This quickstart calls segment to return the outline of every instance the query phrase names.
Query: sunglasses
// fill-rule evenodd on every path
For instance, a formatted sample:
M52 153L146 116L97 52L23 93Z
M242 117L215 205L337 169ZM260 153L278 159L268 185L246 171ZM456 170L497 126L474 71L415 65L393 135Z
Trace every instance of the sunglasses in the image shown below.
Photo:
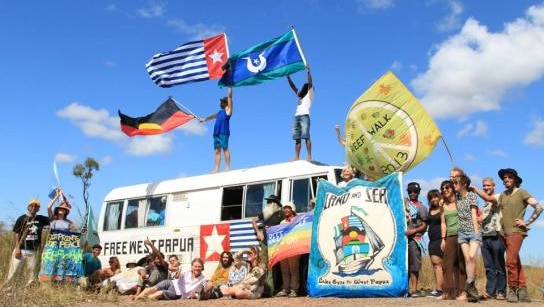
M451 190L452 188L452 186L443 186L445 187L441 187L441 189L442 191L447 190Z
M418 193L421 191L417 190L407 190L407 191L409 194L414 193Z

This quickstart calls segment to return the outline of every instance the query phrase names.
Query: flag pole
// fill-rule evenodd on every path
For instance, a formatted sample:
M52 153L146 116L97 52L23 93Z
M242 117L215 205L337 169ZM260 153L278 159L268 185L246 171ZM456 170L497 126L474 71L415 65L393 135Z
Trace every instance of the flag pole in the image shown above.
M298 37L294 28L295 27L291 25L291 30L293 34L294 38L295 41L298 49L301 55L304 65L307 66L307 62L304 54L301 47Z
M448 147L443 136L440 136L440 138L442 141L445 147L450 159L450 160L453 165L453 158L451 152Z
M230 54L229 50L228 41L226 33L223 33L225 41L226 52L227 54L226 53L227 63L230 56Z
M186 110L192 115L196 118L197 118L199 117L195 115L197 114L195 114L190 110L182 104L180 103L171 96L168 97L173 100L176 104L182 107Z

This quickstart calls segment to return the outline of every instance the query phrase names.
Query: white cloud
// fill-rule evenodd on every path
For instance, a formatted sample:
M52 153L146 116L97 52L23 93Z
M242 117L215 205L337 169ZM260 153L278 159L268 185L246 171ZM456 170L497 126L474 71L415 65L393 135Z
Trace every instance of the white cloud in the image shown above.
M206 25L199 23L191 25L187 24L184 20L178 19L171 19L167 24L177 29L179 32L190 35L191 39L200 39L209 37L217 35L225 31L225 27L221 25Z
M476 124L469 123L465 124L461 130L457 132L457 137L461 138L462 137L469 135L473 136L478 137L486 136L487 134L488 127L486 122L480 120L475 123Z
M71 163L75 161L76 157L76 156L65 153L57 153L55 156L54 161L61 163Z
M540 146L544 146L544 120L538 120L533 123L533 129L527 134L523 140L524 145Z
M544 228L544 220L537 220L537 222L536 220L532 226L540 228Z
M166 4L158 2L151 2L145 7L137 10L137 14L142 17L147 18L155 18L164 16Z
M492 150L488 152L491 156L493 156L501 158L505 158L509 156L510 155L506 152L502 150Z
M464 9L462 3L455 1L448 1L448 5L450 9L450 14L441 19L437 25L437 29L440 31L448 31L453 30L459 28L460 24L459 17L463 13Z
M502 32L491 32L476 20L471 18L466 21L460 32L436 47L429 60L429 69L411 82L414 88L428 112L435 118L453 118L466 117L474 113L496 110L500 109L502 97L509 91L516 88L522 87L541 79L544 74L544 19L544 5L539 5L528 8L525 17L506 24Z
M107 60L109 61L105 61L104 64L107 67L112 68L116 66L116 63L113 61Z
M101 166L106 165L111 163L113 159L111 156L105 156L100 160L100 164Z
M125 151L126 154L137 156L148 156L160 153L167 153L171 152L173 140L172 136L163 134L159 135L134 137L129 144Z
M74 102L56 113L59 117L68 119L71 123L77 127L87 136L106 140L119 146L125 149L126 154L138 156L147 156L157 154L169 153L173 145L174 133L159 135L128 138L119 128L119 118L116 116L111 116L107 110L101 109L97 109ZM205 125L201 124L196 119L188 123L177 128L176 131L182 131L186 134L202 135L206 133L207 129ZM107 164L111 161L111 157L105 157L103 163Z
M464 155L464 160L467 161L472 161L476 160L476 158L473 154L467 153L465 154Z
M359 9L361 12L364 8L373 9L382 9L382 10L391 8L395 6L394 0L358 0L356 2L361 6Z

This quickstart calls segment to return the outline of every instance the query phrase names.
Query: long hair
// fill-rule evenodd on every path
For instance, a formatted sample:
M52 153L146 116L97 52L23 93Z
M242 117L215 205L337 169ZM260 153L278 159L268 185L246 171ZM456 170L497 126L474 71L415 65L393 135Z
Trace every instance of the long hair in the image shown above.
M234 261L232 253L229 251L223 251L220 256L221 260L224 256L227 256L229 259L225 265L222 261L220 262L223 268L227 268L231 266Z

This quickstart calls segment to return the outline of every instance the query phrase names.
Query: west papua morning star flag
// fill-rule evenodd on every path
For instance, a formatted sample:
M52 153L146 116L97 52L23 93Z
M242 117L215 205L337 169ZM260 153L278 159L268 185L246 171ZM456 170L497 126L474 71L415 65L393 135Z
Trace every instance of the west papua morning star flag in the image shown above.
M227 70L219 82L219 86L233 87L259 84L265 81L281 78L306 68L306 61L301 49L294 29L292 29L283 35L266 42L257 45L233 55L228 59Z
M174 50L154 55L150 61L146 64L146 68L150 77L154 83L161 87L166 88L191 82L204 81L210 79L217 79L221 77L223 73L222 67L226 62L228 58L228 47L225 33L213 37L187 43L180 46Z
M195 116L184 112L178 107L174 100L171 97L158 107L156 111L143 117L135 117L135 118L124 115L119 109L118 114L120 118L121 130L126 134L131 137L135 135L150 135L161 134L169 131L192 120Z

